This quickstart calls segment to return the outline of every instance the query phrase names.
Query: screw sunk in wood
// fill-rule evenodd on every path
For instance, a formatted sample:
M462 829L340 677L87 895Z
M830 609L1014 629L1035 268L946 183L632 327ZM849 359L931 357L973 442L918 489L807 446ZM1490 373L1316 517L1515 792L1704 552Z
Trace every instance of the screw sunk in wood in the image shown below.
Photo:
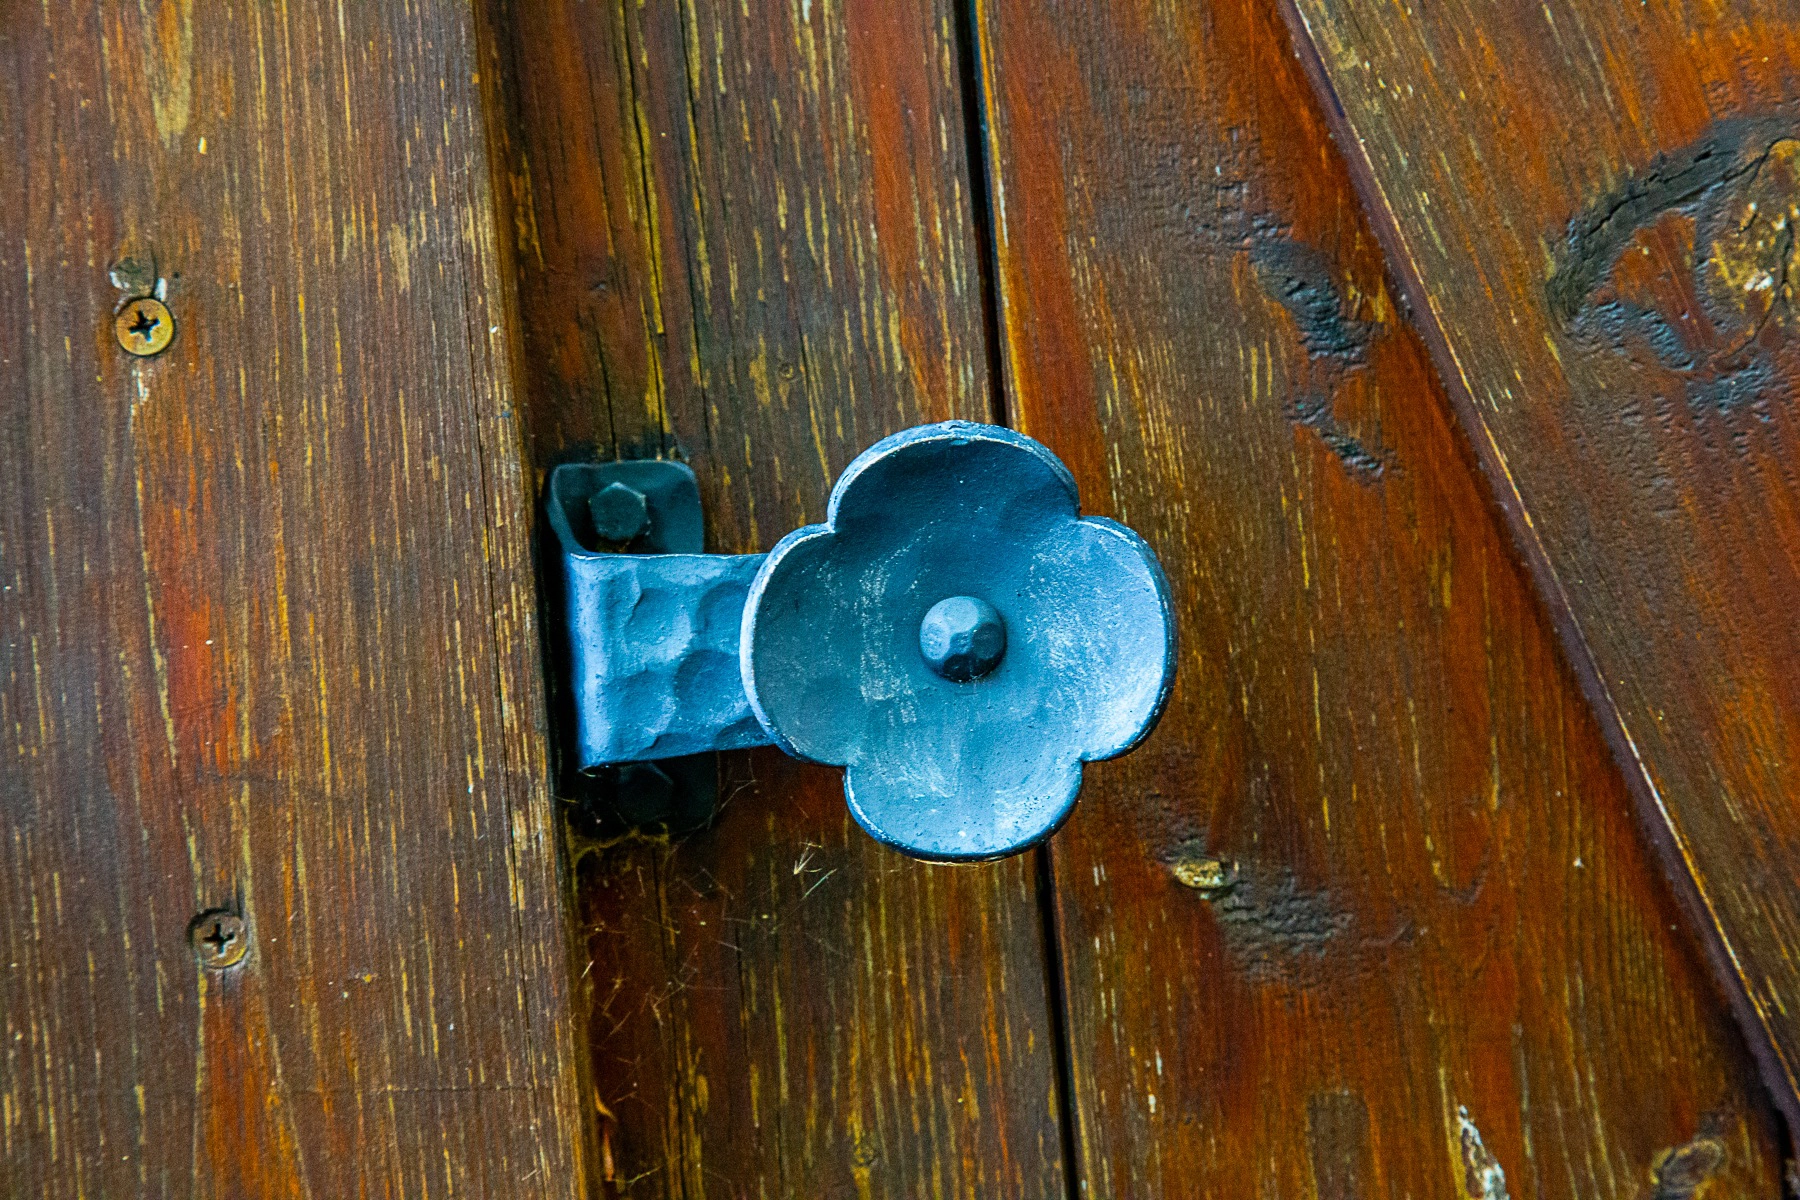
M1238 865L1234 862L1216 859L1195 857L1179 859L1171 864L1171 870L1177 881L1200 892L1209 898L1216 898L1232 890L1238 881Z
M140 297L127 302L115 315L114 326L115 335L121 347L133 356L150 357L159 354L170 345L175 333L175 322L171 312L163 302L153 297Z
M245 924L242 918L229 910L216 909L203 912L189 924L189 939L196 955L203 966L213 970L222 970L235 966L243 960L249 947Z

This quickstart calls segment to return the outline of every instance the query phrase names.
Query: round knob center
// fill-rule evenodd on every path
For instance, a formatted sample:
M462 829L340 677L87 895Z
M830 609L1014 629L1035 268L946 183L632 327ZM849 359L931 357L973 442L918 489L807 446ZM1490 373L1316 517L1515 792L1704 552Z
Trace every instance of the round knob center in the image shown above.
M997 611L984 600L970 596L952 596L939 602L928 611L920 625L919 640L922 656L937 674L953 682L968 682L991 672L1004 656L1006 645L1005 624Z

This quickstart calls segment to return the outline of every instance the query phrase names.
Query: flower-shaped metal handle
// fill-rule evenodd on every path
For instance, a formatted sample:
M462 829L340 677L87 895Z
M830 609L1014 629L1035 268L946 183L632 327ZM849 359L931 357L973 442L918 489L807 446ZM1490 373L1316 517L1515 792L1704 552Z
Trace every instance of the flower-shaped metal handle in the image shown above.
M745 608L740 647L744 686L757 717L779 745L797 757L844 767L850 811L873 837L915 856L975 861L1010 854L1044 839L1067 818L1079 789L1082 763L1120 755L1146 735L1162 706L1173 674L1172 622L1165 578L1146 542L1113 520L1079 517L1076 483L1061 462L1037 442L1004 428L952 422L912 429L884 440L856 459L833 489L827 522L789 533L762 563Z
M1113 520L1080 516L1075 481L1043 445L1005 428L949 421L909 430L880 442L853 461L833 490L826 523L795 530L762 560L669 554L653 573L642 555L589 556L582 570L608 572L611 609L588 607L589 621L628 627L659 580L702 573L700 558L748 584L737 638L742 694L678 698L682 673L699 657L715 660L723 633L718 597L731 590L712 580L691 621L660 618L659 629L679 628L692 644L607 650L609 663L631 663L629 679L607 666L575 678L578 707L592 707L612 725L583 724L582 746L631 745L639 755L659 741L619 718L619 698L630 693L655 710L651 731L682 730L677 754L697 747L683 714L710 707L729 717L718 745L744 745L747 722L736 716L745 702L768 739L799 758L843 767L850 811L871 836L909 854L933 860L974 861L1015 853L1049 836L1070 813L1080 784L1082 763L1124 754L1152 728L1173 682L1173 628L1167 584L1153 553L1139 536Z

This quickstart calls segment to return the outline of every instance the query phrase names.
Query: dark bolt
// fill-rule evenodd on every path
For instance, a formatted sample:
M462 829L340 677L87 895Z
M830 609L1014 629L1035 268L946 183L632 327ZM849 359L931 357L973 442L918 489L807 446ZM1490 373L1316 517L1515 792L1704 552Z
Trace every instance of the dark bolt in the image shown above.
M145 357L154 356L168 347L174 337L175 323L170 310L160 301L152 297L143 297L128 302L115 316L115 335L121 347L134 356Z
M590 498L589 509L596 535L603 541L620 545L628 544L643 534L649 526L649 515L646 497L636 489L620 482L613 482Z
M1003 658L1006 645L1006 628L998 612L984 600L970 596L953 596L939 602L928 611L920 626L919 641L921 652L927 663L943 678L959 683L974 680L993 670Z
M249 949L244 921L236 914L224 909L206 911L196 917L189 927L190 942L202 965L214 970L222 970L240 963Z

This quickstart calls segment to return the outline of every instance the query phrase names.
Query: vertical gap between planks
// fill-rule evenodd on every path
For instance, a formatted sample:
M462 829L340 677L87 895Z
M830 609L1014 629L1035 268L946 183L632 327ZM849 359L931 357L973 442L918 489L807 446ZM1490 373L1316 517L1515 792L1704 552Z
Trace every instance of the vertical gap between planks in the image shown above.
M955 25L963 119L966 170L970 188L985 347L987 357L989 418L995 425L1010 426L1004 379L999 303L997 247L992 191L987 160L986 100L981 91L980 49L975 27L975 0L955 0Z
M1056 1105L1066 1192L1072 1200L1083 1191L1077 1156L1076 1119L1069 1021L1054 889L1054 876L1050 846L1046 843L1034 850L1038 903L1041 916L1048 1009L1052 1026L1051 1041L1058 1095Z
M966 171L970 189L975 241L979 260L979 283L987 360L990 421L1010 428L1004 369L996 221L988 156L987 97L983 94L976 0L955 0L954 11L964 130ZM1082 1192L1077 1155L1076 1122L1071 1047L1051 849L1047 843L1033 851L1037 902L1041 924L1047 1001L1057 1094L1055 1105L1066 1195L1072 1200Z

